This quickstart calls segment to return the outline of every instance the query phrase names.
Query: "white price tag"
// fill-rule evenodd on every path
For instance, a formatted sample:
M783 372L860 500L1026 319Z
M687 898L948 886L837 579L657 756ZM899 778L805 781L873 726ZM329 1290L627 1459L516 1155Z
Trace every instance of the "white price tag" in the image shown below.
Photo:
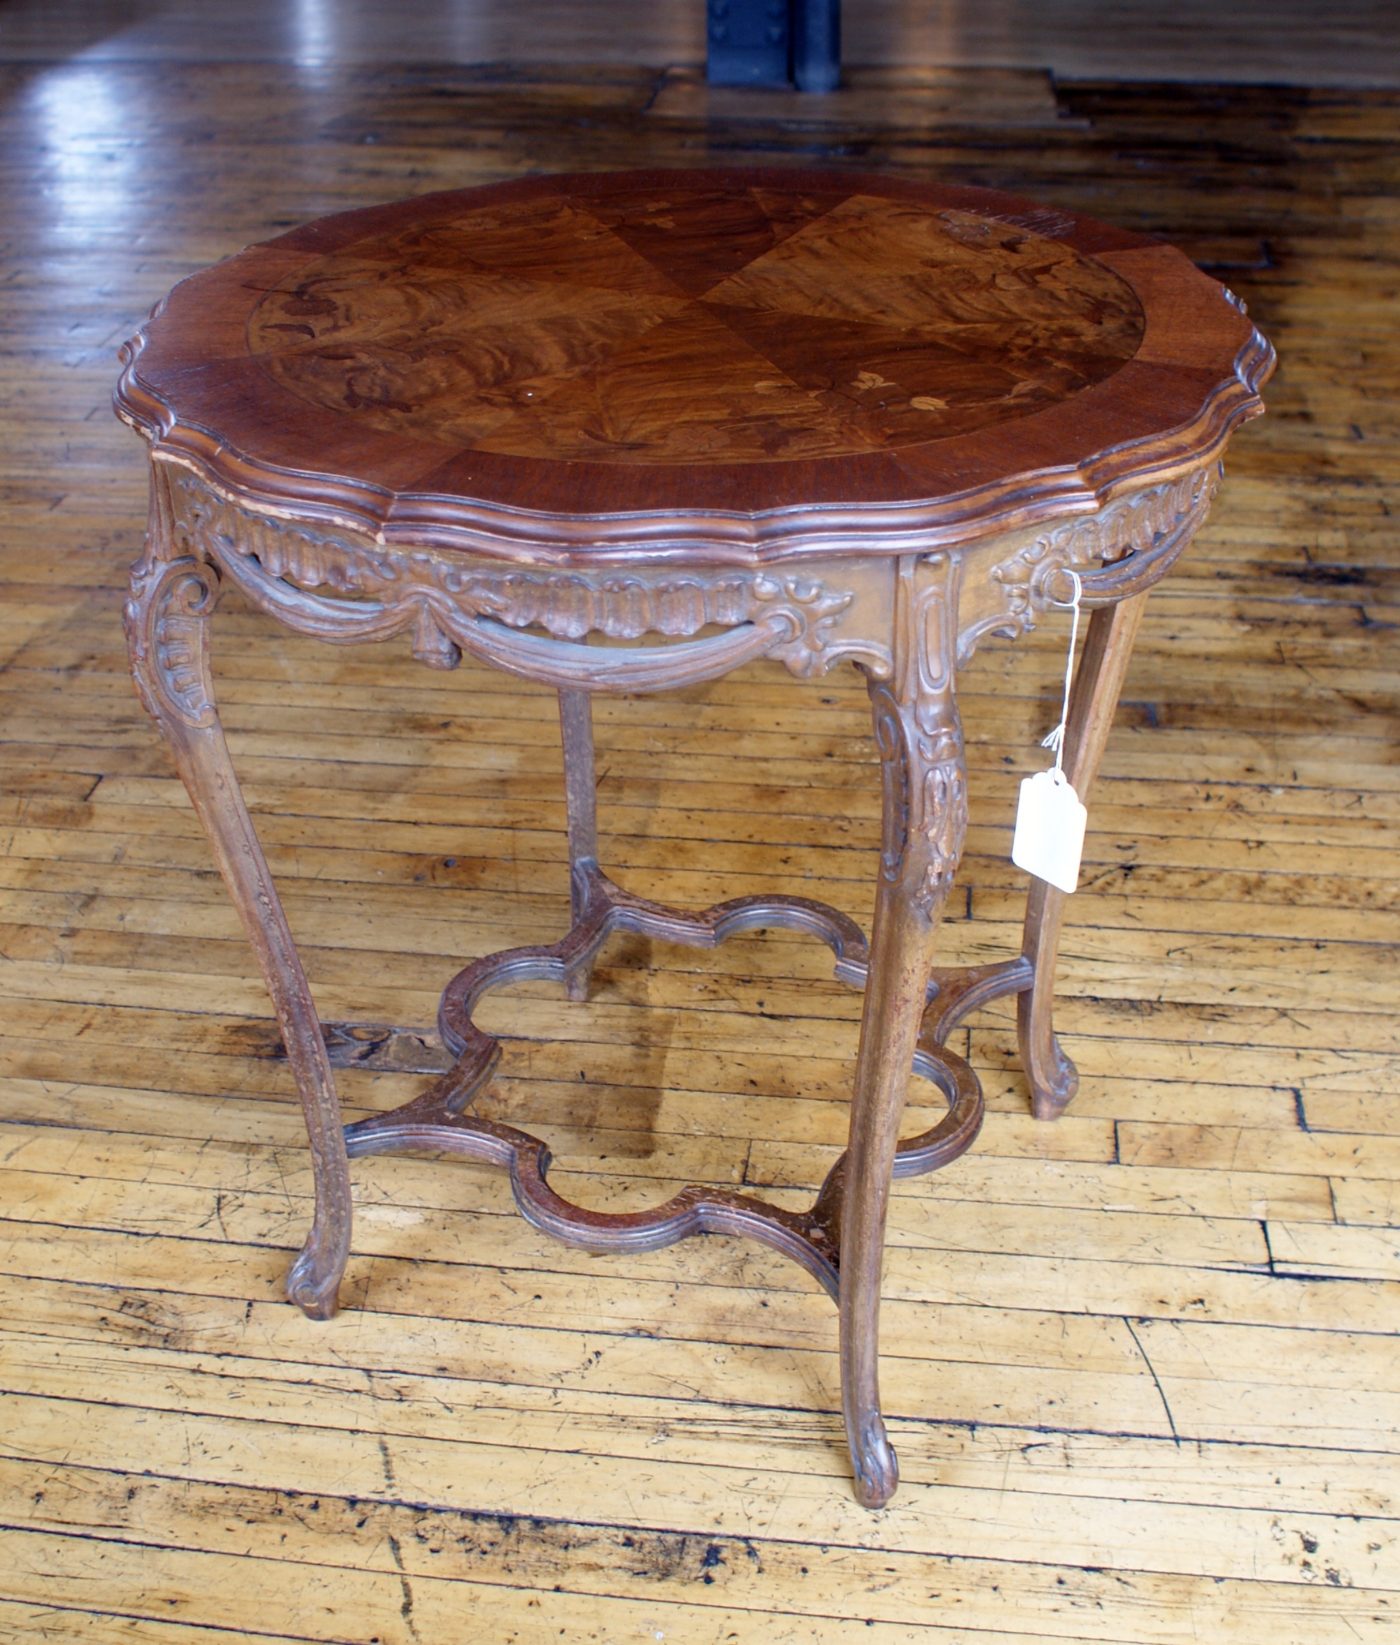
M1087 823L1087 811L1062 770L1057 767L1022 780L1011 856L1015 865L1069 894L1076 890Z

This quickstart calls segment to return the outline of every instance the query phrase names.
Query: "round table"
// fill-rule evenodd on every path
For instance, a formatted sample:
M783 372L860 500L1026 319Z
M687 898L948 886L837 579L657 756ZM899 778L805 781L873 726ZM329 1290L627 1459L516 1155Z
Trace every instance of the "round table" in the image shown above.
M1037 1115L1054 1117L1077 1083L1051 1027L1053 972L1065 894L1032 880L1022 950L1002 963L958 970L935 967L935 928L958 865L967 811L956 675L985 635L1025 632L1079 573L1092 619L1072 698L1064 767L1082 797L1095 776L1147 592L1204 520L1231 430L1256 413L1273 354L1230 294L1161 242L997 193L875 176L782 169L541 176L329 217L246 251L178 285L126 349L116 407L150 444L152 499L148 547L134 569L126 623L136 684L165 735L261 963L303 1102L317 1183L313 1227L288 1279L289 1295L314 1318L333 1313L351 1236L350 1155L444 1149L505 1165L524 1216L562 1239L595 1251L652 1248L700 1231L742 1232L801 1261L839 1302L843 1402L859 1500L879 1507L898 1481L878 1402L877 1322L889 1182L948 1163L972 1143L983 1115L977 1076L944 1042L953 1026L993 997L1018 995L1020 1053ZM559 689L574 926L560 942L477 959L446 984L438 1021L455 1066L401 1110L343 1125L322 1026L231 764L215 706L207 632L223 579L288 627L339 644L407 636L422 663L451 669L463 652ZM758 927L794 927L830 945L838 976L865 991L846 1152L800 1215L737 1192L694 1186L648 1213L600 1214L568 1203L549 1186L543 1142L469 1110L500 1049L472 1020L481 994L511 979L554 978L581 999L601 943L620 929L703 947ZM883 782L883 830L871 940L834 908L793 896L747 897L695 913L622 891L597 863L590 693L654 691L709 680L762 657L809 678L849 660L867 676ZM901 1139L900 1120L911 1072L937 1084L948 1113L930 1132Z

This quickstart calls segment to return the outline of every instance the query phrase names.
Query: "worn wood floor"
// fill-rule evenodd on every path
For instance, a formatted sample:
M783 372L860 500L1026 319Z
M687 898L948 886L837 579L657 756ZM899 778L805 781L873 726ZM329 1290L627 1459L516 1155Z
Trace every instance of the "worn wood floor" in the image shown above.
M1400 465L1396 94L1289 87L1126 84L991 67L872 69L820 106L705 91L693 72L652 66L474 68L430 61L420 30L407 63L287 57L236 61L229 9L202 57L191 7L176 48L149 33L104 52L137 10L110 4L0 8L0 585L0 1298L0 1638L214 1645L236 1638L363 1642L1087 1641L1142 1645L1351 1645L1395 1634L1400 1176L1394 492ZM1281 352L1269 418L1240 435L1213 523L1151 608L1101 786L1064 961L1062 1025L1085 1078L1075 1109L1054 1127L1030 1120L1004 1009L964 1033L992 1108L977 1149L944 1173L897 1186L888 1269L885 1390L906 1481L890 1511L871 1517L850 1499L838 1414L834 1310L793 1265L727 1239L601 1261L559 1248L514 1218L500 1177L460 1162L368 1160L356 1169L361 1209L343 1316L316 1326L280 1300L284 1268L309 1216L299 1120L262 991L183 794L126 681L117 610L144 513L141 450L108 411L115 345L176 276L314 213L528 170L747 158L868 165L1012 188L1170 236L1239 291ZM335 651L277 633L230 599L215 628L226 721L326 1017L343 1024L428 1024L441 981L467 956L561 931L568 905L552 698L468 665L446 677L415 668L402 648ZM619 941L585 1007L527 987L490 1007L514 1037L494 1104L554 1137L565 1191L612 1207L652 1202L686 1179L749 1183L799 1199L841 1138L856 1001L796 939L749 939L709 957ZM780 887L868 914L878 799L862 689L853 675L810 686L760 668L672 698L611 702L599 712L605 854L624 882L685 903ZM966 679L975 824L948 947L978 959L1011 947L1024 885L1007 860L1015 784L1052 717L1063 632L985 648ZM343 1078L352 1114L400 1100L434 1047L402 1036ZM65 47L66 8L89 51Z

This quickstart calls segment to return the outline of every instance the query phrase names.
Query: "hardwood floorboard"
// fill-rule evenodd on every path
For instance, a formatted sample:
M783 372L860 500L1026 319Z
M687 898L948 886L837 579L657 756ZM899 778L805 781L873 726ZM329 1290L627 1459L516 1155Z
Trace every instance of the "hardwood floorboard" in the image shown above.
M374 1436L337 1421L329 1430L312 1420L245 1416L238 1379L222 1378L229 1387L188 1386L165 1369L158 1385L197 1408L72 1402L53 1394L4 1397L7 1418L22 1410L40 1460L61 1460L63 1434L76 1420L98 1427L91 1463L111 1472L132 1472L144 1451L152 1473L276 1489L297 1476L312 1491L371 1501L386 1497L467 1513L481 1475L497 1480L504 1514L527 1514L526 1497L548 1479L555 1513L574 1524L597 1518L638 1527L635 1491L644 1480L664 1513L689 1512L703 1534L975 1558L990 1519L1000 1519L1028 1564L1094 1565L1119 1534L1122 1517L1113 1497L1076 1496L1043 1495L1024 1477L1015 1492L959 1482L956 1471L936 1466L931 1479L917 1460L907 1480L914 1500L900 1522L884 1521L875 1535L844 1511L832 1514L824 1504L833 1480L793 1469L799 1447L756 1444L752 1461L725 1465L716 1460L717 1445L678 1447L702 1452L702 1461L619 1446L606 1415L591 1421L559 1404L536 1424L524 1410L500 1413L515 1431L503 1443L455 1441L397 1431L389 1419ZM1240 1581L1282 1581L1296 1575L1302 1542L1276 1536L1276 1509L1141 1502L1120 1540L1135 1568L1174 1576L1198 1539L1211 1551L1186 1573ZM1393 1591L1393 1521L1313 1510L1289 1515L1353 1576L1353 1586ZM296 1384L282 1393L255 1377L249 1383L276 1414L284 1398L299 1411ZM841 1613L853 1610L849 1594L838 1601Z
M148 1537L175 1520L217 1525L212 1505L218 1497L241 1508L246 1520L291 1520L297 1550L315 1554L337 1537L374 1528L381 1546L393 1535L408 1562L451 1568L487 1565L518 1585L551 1576L574 1584L607 1579L642 1594L660 1578L701 1590L721 1588L760 1610L773 1584L811 1594L810 1605L859 1583L929 1596L913 1602L931 1623L963 1630L985 1624L988 1638L1000 1638L1023 1606L1038 1614L1048 1638L1108 1638L1094 1613L1111 1587L1090 1577L1082 1603L1066 1598L1066 1569L829 1547L817 1559L806 1544L736 1538L635 1530L606 1524L568 1525L541 1518L459 1516L454 1520L407 1505L345 1502L300 1493L209 1487L195 1481L143 1480L135 1506L121 1502L128 1487L120 1475L50 1470L53 1520L69 1508L68 1524L92 1519L98 1503L114 1498L110 1513L143 1526ZM1373 1620L1350 1606L1351 1616L1330 1618L1310 1591L1295 1584L1237 1583L1134 1573L1116 1581L1117 1600L1133 1618L1133 1639L1148 1645L1178 1645L1192 1636L1171 1619L1188 1605L1216 1627L1256 1608L1278 1625L1314 1629L1324 1642L1357 1638L1350 1629ZM873 1609L896 1612L899 1601L877 1597Z
M1395 1639L1399 1617L1400 1036L1395 487L1400 460L1394 266L1400 223L1400 62L1384 5L1163 8L1146 0L1069 0L1055 7L847 5L848 85L821 99L704 86L699 1L557 7L8 0L0 13L0 1414L0 1639L139 1645L593 1641L1339 1645ZM312 1325L281 1294L311 1203L302 1121L263 990L186 799L128 684L118 611L146 513L141 450L108 412L116 348L175 278L326 211L536 171L748 160L873 168L1003 187L1166 236L1239 292L1281 353L1266 418L1233 443L1228 480L1202 539L1153 598L1091 813L1084 888L1070 906L1059 1021L1083 1088L1055 1127L1030 1119L1006 1000L954 1037L984 1080L989 1116L975 1149L946 1171L894 1185L884 1329L886 1393L905 1480L891 1510L871 1517L848 1496L831 1304L797 1267L762 1246L721 1238L595 1259L524 1225L498 1173L436 1158L364 1160L344 1314ZM403 644L342 650L288 637L230 597L215 629L216 666L235 756L326 1018L355 1029L339 1078L353 1118L401 1103L443 1060L430 1028L444 978L475 955L560 934L568 898L553 697L469 663L450 675L415 668ZM654 1205L689 1180L747 1186L799 1208L840 1151L858 1002L819 945L779 932L699 954L624 936L606 949L587 1005L524 984L481 1007L509 1038L485 1111L549 1136L559 1191L607 1210ZM804 683L756 667L690 692L597 704L603 854L624 884L687 904L780 888L869 916L880 803L863 686L853 672ZM1050 620L1015 645L988 640L965 677L973 826L945 949L973 964L1016 952L1025 880L1007 861L1014 793L1056 711L1066 625ZM940 1099L921 1086L909 1122L931 1124Z

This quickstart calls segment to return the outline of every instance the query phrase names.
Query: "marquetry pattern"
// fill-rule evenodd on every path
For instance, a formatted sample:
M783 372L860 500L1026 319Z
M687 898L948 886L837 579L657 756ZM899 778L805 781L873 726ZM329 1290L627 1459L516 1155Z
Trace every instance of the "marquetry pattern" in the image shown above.
M1235 425L1256 413L1273 354L1231 295L1165 243L995 191L887 176L744 168L529 177L331 216L257 245L180 283L127 345L117 408L160 451L194 463L235 495L364 526L383 541L508 553L576 568L600 559L751 563L820 551L822 537L915 548L919 534L1018 526L1093 507L1146 474L1180 472L1218 454Z
M1107 267L1021 225L867 195L735 186L701 188L680 179L579 201L566 193L463 209L443 221L356 240L305 266L260 300L248 323L249 348L270 375L298 399L386 431L422 435L466 450L617 463L720 463L834 456L903 446L1023 417L1094 384L1136 352L1144 321L1133 287Z

